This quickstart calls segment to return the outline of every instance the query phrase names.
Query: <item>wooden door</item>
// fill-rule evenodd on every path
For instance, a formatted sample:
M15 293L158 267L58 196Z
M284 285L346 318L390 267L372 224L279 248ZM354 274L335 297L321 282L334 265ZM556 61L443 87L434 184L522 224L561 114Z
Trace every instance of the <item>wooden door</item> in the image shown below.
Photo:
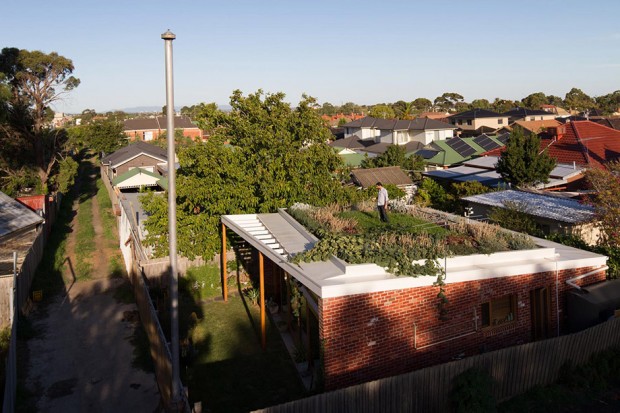
M550 337L550 314L551 307L550 298L550 287L543 287L530 291L531 316L532 322L532 338L534 341L544 339Z

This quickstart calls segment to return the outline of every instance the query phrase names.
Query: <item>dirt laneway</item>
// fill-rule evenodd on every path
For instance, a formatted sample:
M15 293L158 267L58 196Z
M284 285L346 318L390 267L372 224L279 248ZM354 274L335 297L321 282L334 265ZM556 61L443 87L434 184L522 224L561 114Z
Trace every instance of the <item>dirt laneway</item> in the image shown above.
M114 293L126 283L125 278L111 278L108 269L109 258L116 252L110 247L110 242L103 237L103 228L97 199L91 189L93 220L96 248L89 260L92 265L91 279L86 281L74 281L70 266L66 265L66 277L68 281L64 292L50 299L49 303L36 310L31 319L33 327L38 333L37 337L28 341L28 363L26 383L28 390L33 396L30 404L40 412L152 412L158 410L159 394L154 374L132 367L134 347L130 341L138 324L136 304L123 303L115 298ZM67 242L67 263L75 262L75 248L76 221L74 217L72 224L73 231ZM94 178L87 173L78 184L83 189L93 187ZM92 167L85 168L92 173ZM79 208L77 201L73 208Z

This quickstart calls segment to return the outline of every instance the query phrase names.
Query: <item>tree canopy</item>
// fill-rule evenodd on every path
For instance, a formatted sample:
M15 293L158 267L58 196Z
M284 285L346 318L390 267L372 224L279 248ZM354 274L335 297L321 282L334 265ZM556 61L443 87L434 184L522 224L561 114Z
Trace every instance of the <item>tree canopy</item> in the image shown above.
M50 109L50 105L62 99L64 95L79 85L80 81L72 75L74 68L72 61L54 52L49 53L13 48L4 48L0 53L0 119L3 123L0 132L0 168L2 172L2 180L21 175L36 174L39 179L39 191L46 192L49 177L58 169L57 161L63 158L63 151L66 140L66 134L60 131L53 131L48 128ZM16 160L17 153L22 155Z
M219 249L219 216L225 214L272 212L297 202L321 205L337 202L347 202L358 196L353 188L344 188L336 178L336 172L344 167L341 159L326 143L331 136L315 108L315 99L305 96L294 109L286 102L282 93L266 94L261 91L245 96L238 90L233 92L230 103L232 108L230 113L217 112L211 121L216 127L208 142L182 148L179 153L180 168L178 172L177 188L179 252L190 257L201 255L209 258ZM150 216L145 225L149 233L147 243L154 246L157 254L167 253L167 223L166 202L163 197L148 194L143 200L143 205ZM197 122L203 121L199 115Z
M540 151L540 140L537 135L526 133L521 127L515 127L511 133L505 148L500 157L496 166L497 172L501 175L504 180L517 187L526 186L532 186L539 183L544 183L548 182L549 175L557 163L555 159L551 158L546 151Z

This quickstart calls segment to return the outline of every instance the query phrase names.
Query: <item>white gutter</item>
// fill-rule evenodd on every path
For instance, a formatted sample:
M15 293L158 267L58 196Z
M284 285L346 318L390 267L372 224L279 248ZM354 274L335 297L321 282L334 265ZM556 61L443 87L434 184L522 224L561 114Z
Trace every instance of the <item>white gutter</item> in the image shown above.
M605 265L606 266L604 266L600 268L581 275L570 279L566 280L566 284L567 284L579 290L582 290L582 288L574 283L576 281L591 275L604 271L606 271L609 267Z

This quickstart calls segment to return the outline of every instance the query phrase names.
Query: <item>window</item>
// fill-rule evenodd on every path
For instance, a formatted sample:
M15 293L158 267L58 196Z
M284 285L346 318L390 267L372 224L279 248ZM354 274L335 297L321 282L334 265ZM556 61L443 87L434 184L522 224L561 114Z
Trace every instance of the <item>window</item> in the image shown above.
M498 124L501 125L503 124L503 119L498 119Z
M482 317L482 327L490 327L516 321L516 295L508 295L482 304L481 319Z
M463 120L461 119L458 120L458 125L462 125L463 124Z
M472 120L467 120L467 125L471 125L470 126L472 125Z
M530 117L530 121L535 121L535 117Z

